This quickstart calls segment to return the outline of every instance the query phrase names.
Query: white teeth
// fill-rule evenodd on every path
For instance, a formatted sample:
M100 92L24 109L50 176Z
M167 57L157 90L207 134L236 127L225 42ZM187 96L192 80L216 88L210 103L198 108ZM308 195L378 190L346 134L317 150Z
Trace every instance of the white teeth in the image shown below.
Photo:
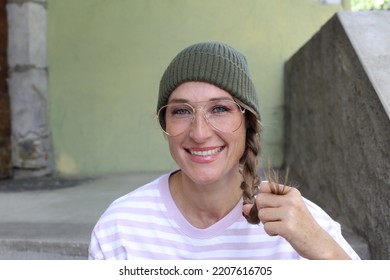
M190 150L190 152L192 155L201 156L209 156L217 153L221 151L223 149L220 147L210 150L204 151L196 151Z

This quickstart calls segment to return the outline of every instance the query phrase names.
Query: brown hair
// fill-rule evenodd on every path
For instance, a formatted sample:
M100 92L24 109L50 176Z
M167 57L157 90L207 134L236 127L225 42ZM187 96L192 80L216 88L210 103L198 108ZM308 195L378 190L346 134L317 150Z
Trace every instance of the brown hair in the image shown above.
M246 137L245 150L240 160L241 167L240 171L243 177L243 181L240 187L243 192L243 203L246 204L255 204L255 196L257 193L260 180L258 173L258 157L261 151L260 138L262 127L260 116L252 109L239 100L235 99L236 102L242 107L246 109L245 118L246 122ZM257 207L254 205L251 210L248 216L246 216L247 221L252 224L258 224L259 222Z
M241 166L240 171L243 177L243 181L240 186L243 192L243 204L254 204L250 211L245 217L250 224L259 224L260 220L258 216L258 210L255 201L255 195L259 192L260 179L258 172L258 157L261 151L260 136L262 130L262 126L260 118L256 112L236 98L235 100L241 107L246 109L245 117L246 123L246 144L244 153L241 158L240 161ZM284 184L280 184L279 173L278 171L271 170L270 164L268 164L268 169L265 176L270 186L271 193L278 195L284 195L289 191L291 187L287 185L289 170L288 166L284 175Z

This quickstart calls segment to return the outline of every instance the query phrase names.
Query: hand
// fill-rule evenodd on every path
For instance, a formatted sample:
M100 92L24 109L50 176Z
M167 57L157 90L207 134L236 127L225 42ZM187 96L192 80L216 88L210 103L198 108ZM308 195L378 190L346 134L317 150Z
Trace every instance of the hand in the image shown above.
M277 235L284 237L291 245L302 257L310 259L350 259L349 257L333 238L324 230L320 226L313 217L306 206L298 189L280 185L285 188L282 194L274 194L271 190L272 185L268 182L262 182L259 187L259 192L256 197L256 203L258 210L258 215L261 222L264 226L266 233L272 236ZM253 205L247 204L243 206L243 212L247 215Z

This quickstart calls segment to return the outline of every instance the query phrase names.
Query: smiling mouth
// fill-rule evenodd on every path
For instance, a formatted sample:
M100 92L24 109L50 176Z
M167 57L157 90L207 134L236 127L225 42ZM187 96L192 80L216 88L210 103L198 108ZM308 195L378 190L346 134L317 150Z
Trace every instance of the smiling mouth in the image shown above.
M207 150L201 150L203 151L197 150L187 150L191 155L200 156L210 156L220 152L223 150L223 147L218 147L218 148Z

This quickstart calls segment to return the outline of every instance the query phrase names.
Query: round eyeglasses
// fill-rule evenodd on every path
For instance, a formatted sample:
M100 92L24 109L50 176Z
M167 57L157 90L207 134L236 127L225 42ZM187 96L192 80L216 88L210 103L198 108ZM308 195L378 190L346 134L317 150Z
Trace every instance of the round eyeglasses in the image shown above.
M203 106L194 106L188 103L178 103L174 102L160 108L157 114L160 125L165 134L172 136L176 136L186 131L195 119L197 110L201 108L203 117L210 126L217 131L225 133L231 133L237 131L240 127L243 121L243 115L246 111L241 106L232 100L211 100L213 101L201 102L195 102L191 104L205 103Z

